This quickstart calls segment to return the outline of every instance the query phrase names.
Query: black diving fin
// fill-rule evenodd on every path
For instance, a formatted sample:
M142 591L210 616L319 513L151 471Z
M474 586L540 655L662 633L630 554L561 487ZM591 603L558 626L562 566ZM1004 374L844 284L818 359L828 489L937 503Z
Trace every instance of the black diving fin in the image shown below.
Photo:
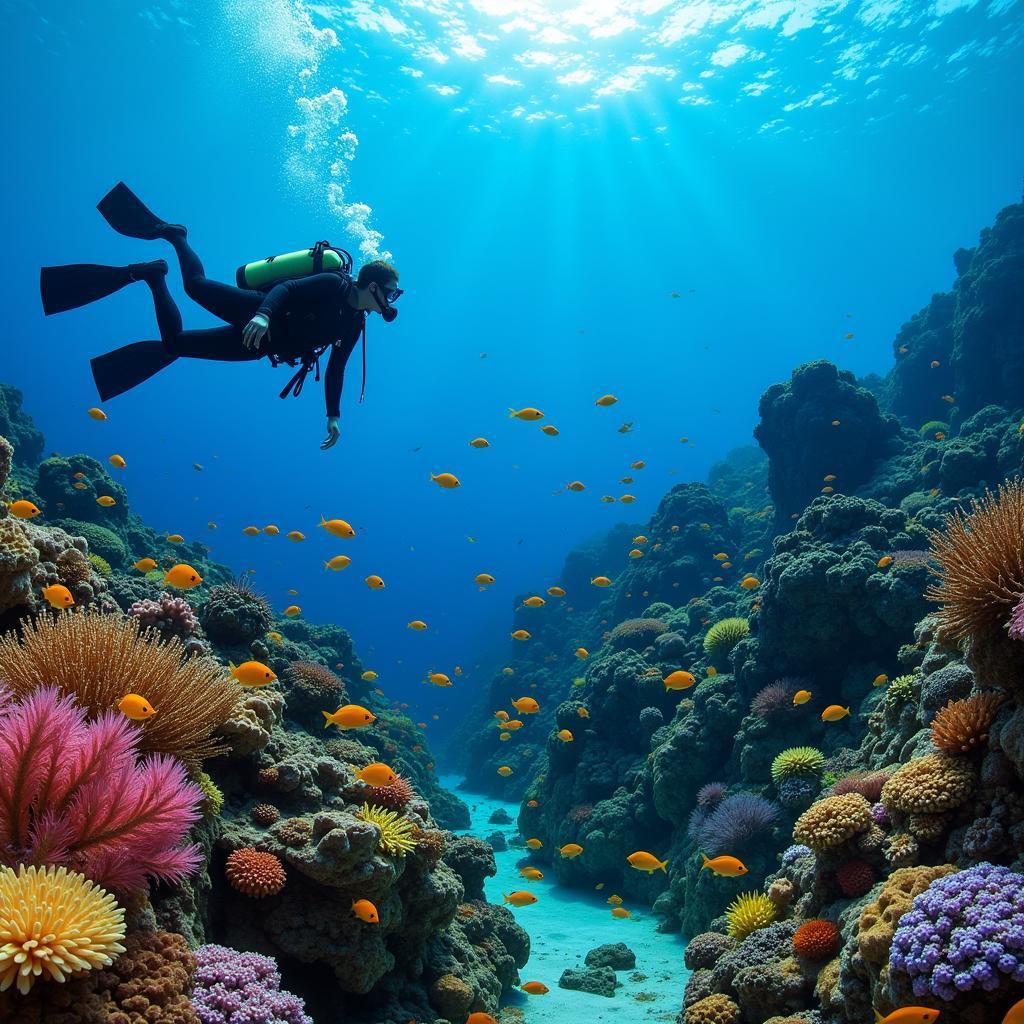
M129 237L151 240L161 237L158 233L164 224L128 187L124 182L119 182L97 203L97 209L114 230Z
M116 292L133 281L129 268L89 264L75 264L62 266L42 267L40 271L40 291L44 313L49 315L81 307Z
M174 362L177 357L167 352L161 341L144 341L127 345L92 359L91 367L100 400L105 402L137 386Z

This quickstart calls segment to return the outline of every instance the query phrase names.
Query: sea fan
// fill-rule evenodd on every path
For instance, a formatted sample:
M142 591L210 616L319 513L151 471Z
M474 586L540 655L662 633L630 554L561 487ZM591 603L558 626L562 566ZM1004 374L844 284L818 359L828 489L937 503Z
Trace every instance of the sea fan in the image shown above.
M145 888L148 877L174 883L193 871L201 860L197 847L180 845L192 824L199 820L203 791L188 782L184 768L174 758L157 755L138 760L139 729L117 713L107 713L88 723L84 710L69 697L60 697L54 688L43 688L15 704L0 695L0 864L66 865L102 886L123 893Z
M739 793L725 799L698 828L698 841L702 851L710 855L732 854L748 845L755 838L771 828L779 816L780 810L776 804L751 793Z

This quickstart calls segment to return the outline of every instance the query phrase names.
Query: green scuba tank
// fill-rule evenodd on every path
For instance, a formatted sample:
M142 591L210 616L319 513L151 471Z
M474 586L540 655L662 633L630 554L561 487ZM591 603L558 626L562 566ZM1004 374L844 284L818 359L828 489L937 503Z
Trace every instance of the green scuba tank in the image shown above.
M326 241L319 241L312 247L248 263L239 267L236 273L236 282L239 288L266 290L283 281L324 272L339 272L351 274L353 262L350 254L345 250L332 246Z

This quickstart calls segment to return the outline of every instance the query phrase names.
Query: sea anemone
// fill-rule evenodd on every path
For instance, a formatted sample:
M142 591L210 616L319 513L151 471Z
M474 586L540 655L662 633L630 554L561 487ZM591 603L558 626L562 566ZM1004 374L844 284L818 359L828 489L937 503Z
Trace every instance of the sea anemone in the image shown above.
M698 827L698 841L705 852L713 855L731 852L745 847L753 839L773 826L779 815L779 807L774 803L752 793L738 793L723 800Z
M835 796L853 792L859 793L872 803L877 803L880 797L882 788L891 775L884 771L853 773L838 780L834 787Z
M778 754L772 762L771 771L772 778L776 785L785 780L798 776L815 776L820 774L825 764L825 757L819 749L804 746L789 748Z
M1001 693L990 691L973 694L966 698L949 702L937 712L931 723L931 737L933 745L944 753L956 755L969 752L987 740L989 728L1005 698Z
M752 933L773 923L777 912L775 905L768 896L762 893L742 893L725 910L729 934L735 938L742 940Z
M413 832L413 823L390 810L364 803L360 816L365 821L377 826L380 832L379 845L384 852L393 856L401 856L415 849L416 843Z
M749 623L747 619L739 617L729 617L714 624L709 628L704 638L703 645L706 654L714 661L719 661L727 657L736 645L749 635Z
M112 896L81 875L62 867L20 867L16 871L0 866L0 993L15 985L23 996L40 977L63 983L69 975L107 966L126 949L121 943L125 936L124 911Z
M255 898L261 898L277 894L284 888L286 877L283 865L279 858L271 853L257 850L251 847L246 847L232 852L227 858L225 873L229 883L233 888L245 895Z
M793 710L792 698L796 690L780 680L761 689L753 698L750 705L750 712L763 720L769 720Z
M697 791L696 800L698 807L707 808L719 804L724 798L727 792L727 788L725 784L720 782L712 782L703 786Z
M841 936L838 928L833 922L822 919L812 919L805 922L798 927L792 938L793 951L799 956L807 960L822 961L830 958L838 947Z

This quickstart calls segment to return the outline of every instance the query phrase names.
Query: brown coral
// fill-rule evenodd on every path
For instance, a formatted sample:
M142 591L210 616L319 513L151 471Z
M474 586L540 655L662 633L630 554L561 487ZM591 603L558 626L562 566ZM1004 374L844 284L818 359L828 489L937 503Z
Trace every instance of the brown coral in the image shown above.
M637 618L623 621L614 627L611 631L609 637L611 643L620 647L643 648L653 643L656 638L669 630L667 626L662 620L650 618Z
M935 755L926 755L901 765L883 788L881 800L889 810L907 814L935 814L955 809L965 802L973 790L975 778L973 767L966 760Z
M866 905L861 914L858 925L857 940L860 953L866 961L879 966L887 962L893 937L900 918L911 909L912 900L923 891L935 880L950 874L958 869L948 864L935 867L906 867L895 870L885 882L877 900Z
M952 814L913 814L908 817L906 825L908 832L917 839L927 842L935 842L946 832L952 821Z
M140 751L170 754L184 762L192 771L198 771L202 761L227 749L213 735L229 716L242 691L213 660L197 657L183 658L184 652L179 642L161 643L154 633L140 633L137 621L90 611L80 614L40 617L25 626L21 643L15 635L0 637L0 675L18 698L23 698L42 685L53 685L75 697L93 717L109 710L127 693L141 693L159 712L141 725Z
M462 979L453 974L445 974L435 980L429 990L429 998L432 1006L446 1019L459 1022L465 1018L473 1001L474 989Z
M884 844L883 853L890 865L895 868L902 868L912 866L919 857L919 846L916 839L911 835L905 832L894 833Z
M310 697L328 704L342 700L345 694L344 681L328 668L317 663L309 661L298 661L289 665L285 674L289 683L303 691Z
M445 837L443 832L436 830L424 830L414 825L413 835L416 851L423 855L424 859L432 866L439 862L444 851L445 843Z
M250 814L251 820L256 824L262 826L268 826L274 824L279 818L280 814L278 810L273 804L261 803L256 805L251 809Z
M684 1020L686 1024L737 1024L740 1020L740 1009L732 999L722 994L713 994L694 1003L685 1010Z
M29 602L31 598L31 570L39 563L39 554L26 535L20 524L13 518L0 519L0 613Z
M853 792L859 793L871 803L878 802L883 787L890 777L890 773L882 771L862 772L853 773L840 779L833 788L834 795L842 795Z
M967 753L987 741L989 729L1005 696L993 690L974 694L966 698L949 702L937 712L931 724L931 737L933 745L942 752L953 755Z
M259 851L251 847L246 847L232 852L228 857L225 868L225 874L231 886L238 891L250 897L261 898L276 894L282 890L286 881L285 869L278 857L268 852Z
M275 827L273 831L274 835L283 845L291 847L300 847L306 845L312 836L313 828L312 823L307 819L300 817L293 817L285 820Z
M871 807L867 800L857 792L828 797L813 805L797 819L793 834L795 841L807 846L817 853L823 853L837 847L869 829L872 824Z
M55 563L61 583L69 587L73 587L79 584L89 582L92 574L92 566L84 554L76 548L69 547L58 555Z

